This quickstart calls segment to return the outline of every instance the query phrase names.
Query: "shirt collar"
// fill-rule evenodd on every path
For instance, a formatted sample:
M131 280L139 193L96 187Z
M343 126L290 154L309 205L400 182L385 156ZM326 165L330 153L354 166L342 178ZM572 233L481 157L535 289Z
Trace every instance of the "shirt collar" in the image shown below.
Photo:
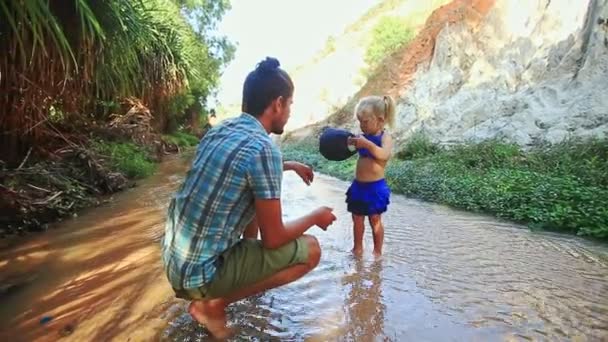
M254 122L256 126L266 134L268 135L268 133L264 127L258 119L249 113L243 112L241 115L241 117L245 120L250 122Z

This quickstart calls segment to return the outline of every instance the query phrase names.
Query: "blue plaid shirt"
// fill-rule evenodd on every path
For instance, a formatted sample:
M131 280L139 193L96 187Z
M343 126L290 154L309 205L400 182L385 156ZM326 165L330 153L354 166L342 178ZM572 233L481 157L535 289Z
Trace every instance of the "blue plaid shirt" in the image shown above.
M269 199L280 199L282 176L282 155L258 120L249 114L243 113L239 117L228 120L208 131L198 146L192 167L188 172L184 182L170 203L165 228L165 235L162 242L162 258L168 278L172 286L177 289L197 288L211 281L216 271L216 261L219 255L236 244L241 238L242 234L254 215L254 198Z

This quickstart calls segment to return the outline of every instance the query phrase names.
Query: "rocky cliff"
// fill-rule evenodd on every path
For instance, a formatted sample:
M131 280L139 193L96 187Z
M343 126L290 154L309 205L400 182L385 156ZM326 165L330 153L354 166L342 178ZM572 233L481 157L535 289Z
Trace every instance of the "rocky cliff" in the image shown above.
M415 132L422 131L433 139L447 144L499 137L525 145L541 141L557 142L572 136L605 136L608 132L608 0L483 0L473 1L455 0L433 12L414 41L390 57L345 105L316 124L295 130L290 137L304 137L317 132L319 127L329 124L353 128L352 110L358 98L367 94L390 93L398 99L397 125L393 132L398 141L402 141Z

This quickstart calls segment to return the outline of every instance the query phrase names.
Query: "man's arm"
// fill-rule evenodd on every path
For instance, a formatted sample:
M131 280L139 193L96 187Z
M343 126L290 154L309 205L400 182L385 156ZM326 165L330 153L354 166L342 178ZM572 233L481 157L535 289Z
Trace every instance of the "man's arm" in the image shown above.
M314 174L311 168L304 164L298 162L292 161L283 161L283 171L287 171L292 170L296 172L308 186L313 180ZM256 239L259 231L259 227L255 216L251 223L249 223L243 235L243 239Z
M301 218L285 224L283 224L281 202L281 170L284 165L280 153L274 145L268 145L255 154L247 165L248 181L254 196L255 216L261 235L263 245L267 248L277 248L302 236L304 232L315 224L324 229L336 219L330 208L320 208Z
M283 164L283 171L287 171L294 170L294 163L296 162L290 161L284 161Z
M335 219L331 208L322 207L302 217L292 221L284 223L282 219L282 209L280 199L255 199L255 208L257 221L261 234L261 239L264 247L270 249L278 248L302 236L307 230L316 225L325 230Z
M308 186L311 184L314 178L314 173L311 167L301 163L293 161L283 161L283 171L287 171L292 170L296 172Z

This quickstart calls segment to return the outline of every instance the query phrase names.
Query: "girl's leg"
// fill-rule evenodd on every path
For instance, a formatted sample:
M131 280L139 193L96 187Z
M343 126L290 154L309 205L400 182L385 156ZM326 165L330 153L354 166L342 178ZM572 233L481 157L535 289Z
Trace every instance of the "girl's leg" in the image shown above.
M369 221L372 228L373 239L374 243L374 249L373 253L378 256L382 254L383 241L384 237L384 230L383 225L381 219L381 215L373 215L369 216Z
M353 223L354 241L354 246L352 252L357 255L362 254L363 248L363 238L365 226L364 221L364 216L352 214Z

